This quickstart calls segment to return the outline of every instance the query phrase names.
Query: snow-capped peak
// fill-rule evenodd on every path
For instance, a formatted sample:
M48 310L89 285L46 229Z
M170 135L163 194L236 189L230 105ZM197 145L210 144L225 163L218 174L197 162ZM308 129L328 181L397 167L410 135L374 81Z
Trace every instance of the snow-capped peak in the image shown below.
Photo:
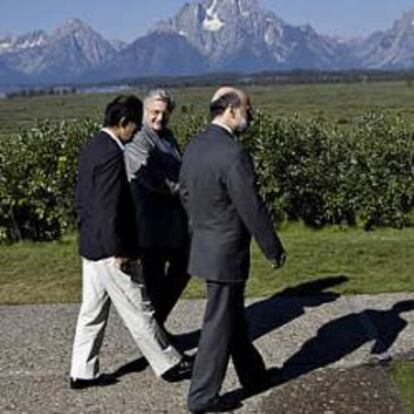
M206 9L206 15L202 25L205 30L212 31L219 31L224 26L224 22L220 19L217 12L216 11L216 7L219 1L220 0L213 0L209 8Z
M23 35L15 37L8 37L0 38L0 54L4 53L15 52L26 49L32 48L43 45L47 40L47 34L42 31L36 31Z
M218 3L218 0L213 0L213 1L210 6L206 10L206 14L210 16L213 16L215 12L216 7Z

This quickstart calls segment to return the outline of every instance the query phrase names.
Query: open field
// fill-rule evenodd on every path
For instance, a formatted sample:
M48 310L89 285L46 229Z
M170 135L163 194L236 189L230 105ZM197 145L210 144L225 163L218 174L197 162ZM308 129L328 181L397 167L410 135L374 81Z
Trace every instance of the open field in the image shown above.
M253 297L268 296L286 288L327 276L343 276L332 290L338 293L371 293L409 291L414 291L414 257L412 253L414 249L414 229L397 230L391 229L381 229L371 232L350 228L346 229L330 228L320 231L308 229L299 224L289 224L282 229L281 236L289 253L287 265L281 270L273 270L255 246L253 248L251 277L248 286L248 295ZM0 304L49 303L62 303L79 302L81 281L76 237L72 236L60 242L42 243L31 243L27 242L6 246L0 246ZM202 297L204 293L204 285L194 279L186 291L186 298ZM311 294L316 292L305 292Z
M306 116L322 116L334 122L345 125L350 123L356 117L375 109L394 114L399 114L410 123L414 124L414 87L408 86L407 82L401 81L382 82L347 84L338 84L251 86L247 88L252 97L254 106L275 116L291 115L296 112ZM115 94L94 94L87 95L47 96L27 98L0 99L0 134L16 132L20 129L29 127L37 120L50 119L55 120L66 119L81 119L87 117L101 117L105 105ZM177 102L177 110L173 116L172 123L179 118L184 106L198 113L207 113L208 103L214 88L210 87L193 87L172 90ZM137 90L130 90L142 96L143 91Z

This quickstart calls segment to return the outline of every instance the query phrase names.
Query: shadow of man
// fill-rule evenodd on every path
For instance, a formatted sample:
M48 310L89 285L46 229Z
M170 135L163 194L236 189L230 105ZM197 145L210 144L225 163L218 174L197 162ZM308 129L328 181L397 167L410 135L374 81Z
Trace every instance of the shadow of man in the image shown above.
M340 297L339 293L323 292L325 290L344 283L349 280L347 276L340 275L321 278L292 287L286 289L260 301L254 303L246 307L246 316L248 321L251 338L256 339L278 328L304 314L306 307L316 307L333 301ZM191 350L197 346L201 331L197 330L180 335L175 338L176 344L181 351Z
M356 350L369 341L375 341L371 349L371 355L380 355L388 350L408 324L399 314L414 311L414 299L396 303L389 310L382 310L368 309L358 313L352 313L329 322L320 328L315 336L307 341L298 352L288 359L281 368L270 368L268 372L270 380L268 386L258 391L257 394L297 378L319 368L325 367L337 361ZM255 394L247 394L240 388L226 394L225 397L234 401L240 401Z
M374 341L371 351L371 355L379 355L387 351L406 327L407 323L399 314L414 310L414 300L397 302L391 309L385 310L368 309L358 313L350 314L329 322L319 329L316 336L308 340L299 351L286 361L282 369L276 372L282 382L296 378L309 372L329 365L341 359L359 348L367 342Z
M348 277L341 275L321 278L286 289L270 297L258 302L256 302L246 308L246 313L249 324L252 339L257 339L303 315L306 307L315 307L338 300L340 294L329 292L325 292L325 290L344 283L348 281Z
M304 314L306 307L316 307L333 301L340 297L339 293L325 292L323 291L349 281L348 277L340 275L321 278L292 287L275 294L269 298L264 299L247 307L246 311L252 339L256 339L282 326ZM200 330L194 331L175 336L173 340L174 345L181 351L187 351L197 347L200 335ZM117 369L113 374L119 377L132 373L141 371L146 368L147 364L144 358L139 358Z

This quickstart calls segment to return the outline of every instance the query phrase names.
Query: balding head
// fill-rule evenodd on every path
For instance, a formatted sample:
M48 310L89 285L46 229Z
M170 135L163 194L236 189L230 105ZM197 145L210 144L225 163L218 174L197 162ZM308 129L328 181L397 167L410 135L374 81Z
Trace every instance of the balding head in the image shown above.
M234 87L228 86L222 86L215 92L211 100L211 102L213 102L228 94L233 94L237 95L242 100L242 96L246 96L245 92L241 90Z
M247 94L243 90L229 86L222 86L214 94L210 104L210 111L214 121L221 123L232 129L233 133L240 133L247 129L250 123L252 117L249 98Z

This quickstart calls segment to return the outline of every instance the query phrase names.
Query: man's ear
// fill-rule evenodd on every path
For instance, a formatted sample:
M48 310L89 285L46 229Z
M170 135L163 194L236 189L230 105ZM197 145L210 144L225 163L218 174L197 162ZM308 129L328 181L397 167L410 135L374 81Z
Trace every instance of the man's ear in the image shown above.
M126 117L122 117L119 122L119 126L125 128L128 124L129 121L128 121Z
M232 118L234 118L236 114L235 107L233 106L229 106L227 110L228 110Z

